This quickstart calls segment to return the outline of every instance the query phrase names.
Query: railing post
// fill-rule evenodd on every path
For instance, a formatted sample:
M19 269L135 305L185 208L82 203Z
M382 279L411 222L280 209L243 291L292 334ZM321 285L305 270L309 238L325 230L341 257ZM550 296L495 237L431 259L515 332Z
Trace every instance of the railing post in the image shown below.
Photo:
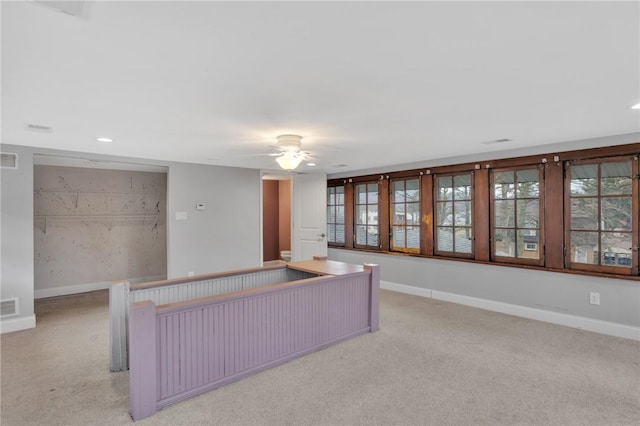
M370 270L370 282L371 286L370 307L370 332L378 331L379 327L379 301L380 279L380 268L378 264L374 264L364 263L364 270Z
M128 316L129 303L128 299L129 289L129 282L113 282L109 289L109 316L110 338L110 371L126 371L128 367L127 340Z
M157 381L156 334L156 305L150 301L142 301L131 305L129 320L129 356L130 413L134 421L153 415L157 410Z

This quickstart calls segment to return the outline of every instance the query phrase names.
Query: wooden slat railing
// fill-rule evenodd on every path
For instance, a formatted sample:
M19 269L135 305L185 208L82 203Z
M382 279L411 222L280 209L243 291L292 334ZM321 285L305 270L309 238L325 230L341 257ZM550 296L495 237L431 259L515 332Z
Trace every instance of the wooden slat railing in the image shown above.
M150 301L132 303L129 327L131 416L136 420L149 416L167 405L186 399L263 370L352 337L378 329L379 269L377 265L366 265L358 271L336 276L329 275L249 289L244 291L158 306Z
M128 360L127 329L129 307L130 303L147 300L151 301L158 305L179 302L192 299L245 290L262 286L308 278L317 276L317 274L287 268L284 264L276 266L246 269L145 283L133 284L126 282L114 282L110 288L110 371L123 371L128 369Z

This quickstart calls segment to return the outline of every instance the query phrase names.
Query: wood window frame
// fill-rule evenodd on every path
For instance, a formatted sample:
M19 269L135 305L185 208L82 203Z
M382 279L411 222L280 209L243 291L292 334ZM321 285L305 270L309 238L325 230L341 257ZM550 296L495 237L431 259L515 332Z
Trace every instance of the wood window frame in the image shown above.
M564 224L565 240L564 252L565 264L568 269L579 271L598 272L607 274L626 275L638 275L638 248L640 237L639 232L640 228L639 193L639 185L638 181L639 169L637 155L622 155L618 156L599 158L577 159L565 162L564 202L565 206ZM600 216L602 198L609 198L601 194L600 190L602 169L601 165L606 163L630 161L631 165L631 233L631 267L610 266L601 264L602 253L598 252L598 264L593 264L573 262L571 258L571 232L575 229L571 228L571 199L580 197L571 197L571 166L588 165L598 165L598 173L597 178L599 190L597 196L598 201L597 208ZM585 232L598 232L598 244L600 248L602 233L610 231L603 231L599 225L597 231L585 230Z
M383 204L381 199L383 194L381 184L384 180L383 177L377 180L367 180L355 182L353 184L353 227L353 246L356 248L374 250L383 250L382 238L383 234L382 230L384 229L381 214L381 213L387 209L380 209ZM374 203L369 203L368 198L366 204L358 203L357 199L358 195L357 188L360 185L366 185L368 190L368 185L376 185L378 190L377 194L377 203L376 203L378 215L377 222L377 245L361 244L357 241L357 227L365 225L368 228L374 225L369 225L367 217L367 223L363 224L360 224L357 218L358 206L367 206L374 205Z
M327 184L327 192L333 190L334 199L337 195L336 188L341 187L343 188L343 196L344 204L338 204L337 201L333 204L329 204L329 202L327 199L327 207L334 206L334 207L341 206L343 207L345 217L344 218L344 223L340 224L330 221L329 215L327 211L327 240L328 246L337 247L342 247L346 246L347 242L346 221L346 207L347 203L345 182L340 183L335 183L331 185ZM331 241L331 236L328 229L329 225L339 226L343 226L344 240L343 242ZM337 229L336 234L337 236Z
M489 188L490 204L489 208L490 218L490 241L491 253L490 257L492 261L499 262L529 265L543 266L545 262L545 217L544 212L545 208L545 168L543 163L538 164L522 165L491 169L490 174ZM537 199L539 204L538 209L538 217L539 225L537 229L537 250L539 254L539 258L528 258L513 256L500 256L496 254L496 249L495 232L496 228L505 229L512 229L516 234L516 255L517 253L517 232L528 228L519 228L517 224L517 200L520 199L517 194L517 186L514 190L514 196L513 198L516 209L513 227L496 227L495 218L496 207L495 188L495 177L497 173L512 172L517 178L517 171L532 170L534 169L538 171L538 195ZM525 197L525 199L532 199L532 197Z
M640 142L621 145L550 153L423 168L357 176L330 179L326 185L339 184L345 186L345 245L330 245L337 248L370 251L391 254L474 262L492 265L534 269L582 275L588 275L640 281L638 266L639 262L638 248L640 244L640 191L638 179L639 169L637 156L640 151ZM613 161L626 157L632 157L634 174L632 200L632 266L630 270L615 266L597 265L593 268L587 264L571 265L568 249L570 232L567 216L570 212L567 204L571 194L566 190L571 181L566 172L566 164L569 160L573 164ZM492 256L492 188L491 183L492 171L504 168L525 168L539 164L544 170L540 187L542 210L540 242L543 242L543 263L531 264ZM436 251L436 177L447 174L472 172L473 186L472 204L474 213L472 221L473 236L472 255L461 256L450 252ZM389 188L391 179L420 176L420 206L421 210L420 253L408 253L392 251L390 236L391 216L391 205L389 201ZM378 210L379 214L379 247L355 245L355 196L354 185L362 182L378 182L379 188Z
M389 195L388 200L389 218L388 222L389 244L389 251L396 252L400 252L412 254L420 254L422 247L422 236L423 228L421 224L422 222L422 175L415 175L413 176L393 177L389 178ZM394 201L393 188L395 182L405 182L409 180L417 180L418 186L418 201L410 204L418 204L418 223L416 224L406 225L406 219L404 224L398 224L394 223L394 205L401 204ZM418 248L409 248L405 246L399 247L395 247L393 243L393 234L395 226L403 226L405 229L405 237L406 235L406 228L417 225L419 234L418 239ZM405 207L409 203L404 202Z
M475 245L476 233L475 224L476 213L474 209L476 204L474 199L475 195L475 189L474 170L467 170L448 173L443 173L434 175L433 188L433 222L434 244L434 256L451 257L473 259L475 258ZM454 251L442 250L438 249L439 237L438 228L438 204L449 201L438 201L438 179L451 177L453 182L456 176L468 175L470 179L470 186L471 194L469 199L459 200L460 201L469 201L471 204L470 208L471 216L471 226L455 226L455 217L453 219L453 225L446 228L452 228L452 236L453 234L452 244ZM470 252L459 252L455 251L455 234L458 228L470 230L472 236L468 239L470 242ZM455 199L456 198L452 198L452 211L455 216Z

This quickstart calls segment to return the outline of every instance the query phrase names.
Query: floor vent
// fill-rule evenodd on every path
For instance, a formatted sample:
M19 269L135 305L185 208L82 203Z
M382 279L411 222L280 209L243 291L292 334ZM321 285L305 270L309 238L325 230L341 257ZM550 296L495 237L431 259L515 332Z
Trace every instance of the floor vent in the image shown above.
M0 168L17 169L18 167L18 155L13 153L0 153Z
M0 318L9 317L19 315L18 306L18 298L13 298L11 299L0 300Z

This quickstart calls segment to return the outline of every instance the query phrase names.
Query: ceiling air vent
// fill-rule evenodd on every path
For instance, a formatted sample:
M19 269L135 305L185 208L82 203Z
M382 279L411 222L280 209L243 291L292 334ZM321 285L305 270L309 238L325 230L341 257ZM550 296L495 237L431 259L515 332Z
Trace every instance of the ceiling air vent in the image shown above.
M19 168L18 167L18 155L14 153L0 153L0 168L15 169Z
M26 124L25 125L25 129L31 131L47 133L51 133L52 131L52 127L43 125L28 123Z
M10 299L0 300L0 316L1 318L13 316L17 316L19 314L18 307L18 298L14 298Z

